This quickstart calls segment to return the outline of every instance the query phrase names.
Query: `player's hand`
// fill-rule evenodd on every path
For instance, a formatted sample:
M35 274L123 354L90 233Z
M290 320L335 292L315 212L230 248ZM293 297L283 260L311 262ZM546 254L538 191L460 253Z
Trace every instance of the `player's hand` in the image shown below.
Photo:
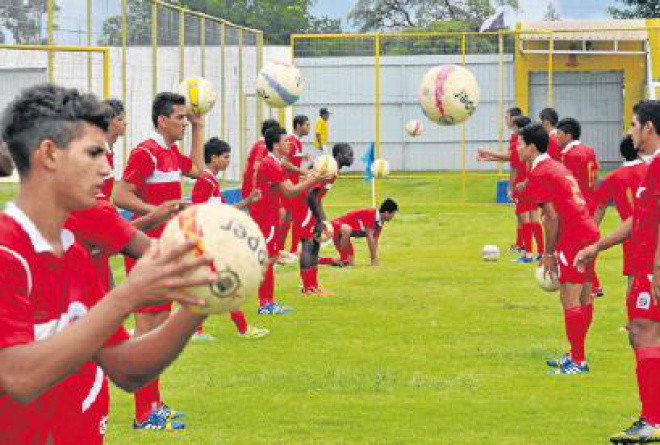
M170 201L167 201L159 205L153 210L148 214L152 219L153 217L154 225L159 225L169 220L178 213L187 207L189 204L179 200L174 200Z
M558 276L558 267L557 260L554 255L545 254L541 260L541 264L544 269L544 276L549 276L555 280Z
M216 275L210 271L211 258L205 257L194 257L190 255L195 245L190 242L186 242L175 248L164 251L158 241L153 241L150 247L145 254L135 265L122 286L128 286L132 307L137 308L161 303L165 301L176 301L183 305L206 305L202 298L180 291L184 288L191 286L208 286L216 281ZM208 270L208 274L202 274L196 278L190 273L200 268Z
M513 194L511 188L507 188L507 197L509 201L514 201Z
M258 189L254 188L248 198L249 203L254 203L258 201L262 198L262 194L260 189Z
M515 192L518 194L520 194L524 192L526 185L526 181L524 181L515 185Z
M579 272L583 273L587 264L595 260L598 254L597 244L592 244L579 251L574 260L573 266L576 267Z
M477 155L476 160L480 162L489 161L493 159L491 157L486 148L479 148L477 152Z
M196 127L200 126L204 124L204 117L193 112L192 107L188 107L190 108L187 108L187 115L186 115L188 120L192 126Z

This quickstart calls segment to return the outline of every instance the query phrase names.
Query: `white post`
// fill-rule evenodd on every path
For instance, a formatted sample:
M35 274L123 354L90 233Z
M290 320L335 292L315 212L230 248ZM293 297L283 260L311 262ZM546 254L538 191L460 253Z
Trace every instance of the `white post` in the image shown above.
M376 208L376 178L374 177L373 176L371 180L372 196L372 207L375 208Z

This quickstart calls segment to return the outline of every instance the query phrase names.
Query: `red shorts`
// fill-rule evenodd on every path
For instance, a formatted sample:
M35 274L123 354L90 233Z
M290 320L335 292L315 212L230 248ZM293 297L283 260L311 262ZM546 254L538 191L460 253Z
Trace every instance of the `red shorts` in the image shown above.
M633 275L632 284L626 300L628 320L639 319L643 319L660 320L660 308L651 296L651 283L652 275L640 274Z
M297 204L294 206L293 219L299 230L298 234L300 239L309 239L313 238L314 234L315 219L307 203L306 199L299 199Z
M515 202L516 206L516 214L524 213L536 210L539 206L531 200L519 197L515 192L513 198Z
M279 221L263 221L255 220L261 231L265 239L267 247L268 254L270 258L274 258L278 255L280 250L279 241L279 230L280 226Z
M557 260L559 267L559 280L560 284L568 283L577 284L583 284L586 282L593 283L595 272L595 261L588 264L582 273L574 266L575 258L579 251L591 244L597 241L598 237L587 242L583 242L562 246L558 246L557 251Z
M630 239L627 240L622 243L623 259L623 275L630 276L635 275L635 270L633 262L633 246Z
M172 308L172 302L167 302L162 304L154 305L142 308L135 311L137 313L152 313L171 312ZM137 260L128 257L124 257L126 273L128 275L134 266Z

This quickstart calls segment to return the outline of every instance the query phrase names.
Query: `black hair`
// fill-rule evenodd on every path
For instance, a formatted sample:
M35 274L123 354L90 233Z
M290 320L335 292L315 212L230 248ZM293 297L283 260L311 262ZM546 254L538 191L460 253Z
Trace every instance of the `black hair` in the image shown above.
M125 113L125 107L122 101L117 99L106 99L103 103L108 106L111 111L110 114L110 119L113 119Z
M518 116L513 119L513 124L519 129L521 129L528 125L532 122L530 118L526 116Z
M635 147L631 136L627 135L621 140L620 145L620 152L623 158L627 161L635 161L638 157L638 152Z
M549 137L548 133L544 130L541 124L535 123L526 126L519 132L524 141L526 145L534 144L539 152L544 153L546 152L549 144Z
M79 135L82 124L86 123L107 131L110 119L108 107L103 105L93 94L81 94L78 90L65 88L49 84L42 84L23 90L17 98L7 106L0 121L0 138L6 142L15 166L22 175L30 170L30 159L32 154L44 140L49 139L58 147L65 148Z
M205 143L204 148L204 155L205 163L211 162L213 156L220 156L226 153L231 152L231 148L228 143L216 137L212 137Z
M522 112L521 108L515 106L508 109L507 112L508 115L513 118L515 117L522 116Z
M574 118L568 117L564 118L558 123L557 128L563 132L572 136L573 140L578 140L581 135L581 126L579 122Z
M327 108L321 108L319 111L319 115L321 116L325 115L329 115L330 114Z
M557 112L552 108L545 108L543 109L542 109L539 115L539 119L543 122L547 121L548 122L555 128L559 121L559 117Z
M186 102L185 97L179 94L168 92L163 92L156 95L153 102L152 111L152 120L155 128L158 128L158 117L163 116L170 117L174 110L174 106L178 105L185 106Z
M279 122L277 120L273 119L267 119L262 122L261 131L261 135L265 137L266 134L269 129L274 128L279 128L280 126Z
M282 135L287 135L287 131L279 127L273 127L266 131L264 136L266 145L269 152L272 152L276 143L279 143Z
M354 153L352 147L347 143L338 143L333 146L332 154L338 164L339 168L348 167L352 166Z
M645 126L647 122L651 122L655 130L656 134L660 135L660 101L654 100L648 100L637 103L633 108L633 112L637 117L641 127Z
M297 115L296 117L295 115L293 122L293 126L294 130L299 127L303 126L305 123L309 121L308 117L304 115Z
M379 210L379 212L383 213L386 212L390 213L395 212L399 210L398 204L393 200L390 198L386 198L381 204Z

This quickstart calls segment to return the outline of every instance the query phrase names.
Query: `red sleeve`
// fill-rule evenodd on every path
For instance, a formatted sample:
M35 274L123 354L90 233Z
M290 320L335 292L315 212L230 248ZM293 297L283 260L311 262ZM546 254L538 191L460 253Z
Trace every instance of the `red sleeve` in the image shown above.
M265 175L265 179L269 182L273 184L279 184L283 182L287 179L285 170L280 166L275 167L270 165L271 164L266 164L266 168L264 168L263 172Z
M545 184L541 177L529 177L527 186L524 192L524 196L536 203L544 203L552 201L552 196L547 184Z
M129 243L131 239L136 233L137 229L124 219L120 215L114 207L110 204L99 201L96 207L89 209L73 212L66 224L67 228L75 234L77 240L85 244L100 247L106 253L111 255L122 251Z
M182 154L181 153L178 149L178 148L173 147L172 149L174 149L178 160L180 170L181 170L182 174L187 175L189 174L192 169L193 165L192 160L188 157Z
M597 191L597 204L604 207L609 205L613 198L613 179L612 175L608 175L599 185Z
M204 203L208 202L212 195L214 186L208 180L201 176L196 181L193 189L191 195L192 203L195 204Z
M0 281L2 285L0 289L0 348L29 343L34 340L33 311L28 292L31 285L29 281L29 266L23 262L22 257L12 250L5 250L4 246L0 246Z
M660 198L660 184L657 179L660 178L660 157L655 157L649 166L647 171L646 178L654 178L650 181L647 181L647 184L651 186L651 190L647 190L657 199Z
M147 178L151 176L155 168L154 160L147 150L142 148L136 148L131 153L123 173L123 180L132 184L139 188L143 187Z
M378 211L379 210L373 209L369 209L363 216L362 220L365 227L368 228L374 229L376 226L376 215Z
M264 145L259 145L256 150L254 160L255 164L257 162L262 162L265 157L268 156L268 150L266 146Z

